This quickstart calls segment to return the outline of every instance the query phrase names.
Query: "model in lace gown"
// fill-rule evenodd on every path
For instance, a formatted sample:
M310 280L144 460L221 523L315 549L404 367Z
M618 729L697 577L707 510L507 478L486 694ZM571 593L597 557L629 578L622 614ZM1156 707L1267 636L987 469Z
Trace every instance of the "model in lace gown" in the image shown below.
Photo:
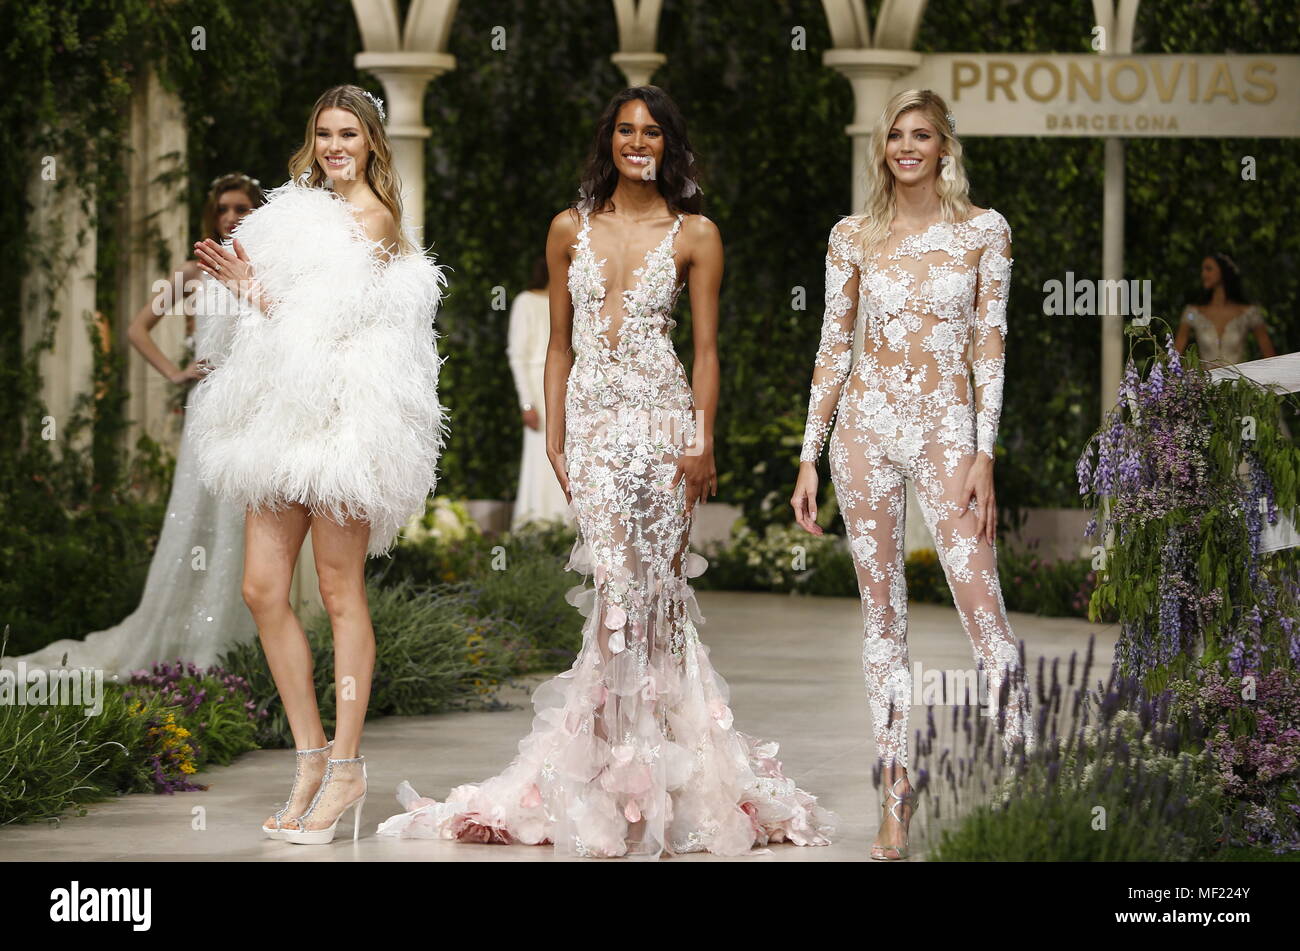
M1182 352L1194 334L1201 363L1208 368L1239 364L1247 360L1246 343L1249 335L1254 335L1262 357L1276 356L1260 307L1246 301L1239 268L1229 255L1217 252L1205 256L1201 266L1202 294L1198 303L1185 307L1175 339L1175 347Z
M103 669L107 676L124 679L137 670L150 668L155 662L183 660L206 668L236 644L256 639L257 629L241 594L244 507L220 499L201 485L187 413L181 435L170 494L143 590L135 610L114 626L76 639L60 639L29 655L0 659L0 665L12 667L21 661L29 667L87 667ZM204 375L207 356L222 349L229 322L220 318L196 261L191 260L179 272L181 287L191 294L195 361L182 369L151 340L150 331L169 310L173 281L138 312L129 331L132 343L149 362L172 383L188 387ZM203 211L204 236L225 240L237 223L265 200L258 181L234 172L213 180Z
M380 833L488 842L553 843L557 852L587 856L644 856L705 850L731 856L771 842L827 844L835 819L781 772L776 743L759 741L734 729L726 683L713 668L696 627L702 620L689 579L705 569L705 561L688 547L692 511L713 486L711 436L717 389L716 318L722 254L716 227L700 214L683 121L666 94L652 86L631 88L615 96L598 125L595 156L583 192L590 200L555 217L548 242L553 320L546 378L549 452L577 512L579 535L567 567L594 576L594 588L576 587L570 597L586 617L581 650L573 667L535 690L533 725L507 770L487 781L453 788L444 803L423 799L405 782L398 798L408 810L380 825ZM689 277L696 353L694 395L669 337L683 277Z
M1002 214L957 203L964 213L944 221L939 194L965 194L960 152L940 98L929 92L909 91L894 98L876 130L873 170L897 178L897 206L875 211L887 227L873 230L871 214L850 215L831 229L825 263L825 312L812 383L798 485L792 501L799 524L816 534L817 461L829 433L831 473L858 577L864 623L863 666L877 750L893 794L874 858L902 858L899 804L909 804L907 730L913 683L907 647L907 598L903 553L905 479L911 479L976 659L985 672L990 707L996 707L1005 680L1011 694L1004 704L1006 750L1031 734L1026 696L1006 674L1022 666L1002 599L994 544L996 521L991 466L1002 398L1007 295L1010 281L1010 230ZM864 320L864 346L855 366L850 357L857 318ZM912 198L925 215L915 224L903 218ZM937 186L940 149L947 160L942 189Z

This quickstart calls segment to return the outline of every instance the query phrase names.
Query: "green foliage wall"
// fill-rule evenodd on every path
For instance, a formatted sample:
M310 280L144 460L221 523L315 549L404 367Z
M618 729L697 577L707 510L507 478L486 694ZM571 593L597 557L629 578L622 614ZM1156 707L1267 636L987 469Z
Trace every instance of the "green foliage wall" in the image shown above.
M838 217L850 212L850 142L844 131L854 107L847 80L820 63L830 38L819 0L666 0L658 45L668 61L654 77L683 107L705 178L705 211L721 229L728 252L719 328L723 382L716 435L722 500L745 505L756 523L786 516L819 329L826 234ZM508 303L523 287L550 220L574 195L593 120L623 79L608 59L617 42L612 10L604 0L462 2L449 41L458 68L431 83L427 94L428 156L426 239L453 272L443 316L444 394L453 414L453 436L443 461L442 491L479 498L512 498L517 476L520 430L504 349ZM191 203L196 236L202 195L214 175L241 168L271 186L282 181L314 97L331 83L356 82L382 95L378 82L352 65L361 43L350 4L284 0L273 8L247 0L172 3L163 16L146 0L35 2L0 6L0 50L7 87L0 138L15 171L14 194L51 142L38 131L49 119L71 120L72 139L60 145L68 161L84 161L72 144L85 143L110 156L120 139L131 80L151 58L186 102L190 132ZM1096 319L1043 316L1041 284L1068 271L1098 276L1101 252L1102 143L1092 139L967 139L974 200L1007 216L1015 235L1007 384L998 471L1002 505L1075 505L1074 458L1097 422L1099 335ZM1290 350L1299 283L1294 222L1300 185L1300 149L1295 140L1144 139L1128 141L1127 276L1153 280L1157 314L1173 318L1193 289L1202 249L1226 247L1246 270L1249 287L1268 308L1278 350ZM932 0L920 27L920 49L941 51L1085 51L1091 8L1078 0ZM1236 1L1143 0L1138 27L1139 51L1295 53L1300 45L1300 15L1293 6ZM4 365L17 365L17 297L26 209L17 201L0 210L0 280ZM0 419L13 422L28 399L26 386L11 372L0 389ZM691 321L683 294L676 340L689 371ZM103 276L111 279L116 237L107 218L101 227ZM121 181L109 161L95 173L105 196L120 197ZM1257 155L1259 181L1241 182L1237 165L1242 154ZM207 50L191 49L194 26L205 29ZM795 27L806 29L807 50L790 48ZM504 27L507 49L492 49L493 28ZM112 310L113 282L106 279L101 307ZM807 292L806 310L791 307L795 288Z

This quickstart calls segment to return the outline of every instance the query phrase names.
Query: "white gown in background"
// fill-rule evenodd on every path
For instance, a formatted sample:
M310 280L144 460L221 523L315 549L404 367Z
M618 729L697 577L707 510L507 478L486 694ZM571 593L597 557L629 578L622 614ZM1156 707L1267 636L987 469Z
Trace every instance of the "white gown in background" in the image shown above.
M538 414L539 428L535 430L523 425L523 448L518 487L511 523L512 532L532 519L546 520L561 516L572 524L573 517L563 491L547 456L545 441L544 371L549 335L549 305L547 292L529 290L516 295L509 316L507 356L520 404L530 403Z
M12 668L21 660L29 667L60 667L66 654L66 666L102 668L107 676L125 678L135 670L150 668L154 662L184 660L205 668L237 643L257 639L257 628L242 596L244 508L218 499L203 487L198 477L194 442L190 433L191 414L187 412L167 511L137 610L114 627L87 635L84 639L63 639L22 657L2 659L0 666ZM221 336L229 331L230 322L210 315L220 312L212 292L215 284L206 280L195 298L196 357L203 360L225 348Z
M1249 304L1244 311L1229 321L1221 333L1210 319L1194 306L1188 306L1183 313L1183 319L1193 330L1201 362L1206 368L1238 364L1246 361L1246 338L1258 326L1265 326L1262 314L1257 306Z

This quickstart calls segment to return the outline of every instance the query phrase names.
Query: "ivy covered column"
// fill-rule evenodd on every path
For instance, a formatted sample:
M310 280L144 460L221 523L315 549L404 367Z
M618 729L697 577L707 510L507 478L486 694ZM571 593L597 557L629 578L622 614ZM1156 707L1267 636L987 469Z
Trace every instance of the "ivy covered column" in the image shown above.
M118 227L127 240L122 243L119 271L122 277L117 298L115 339L126 365L128 391L127 414L130 421L127 444L134 447L140 435L145 435L178 454L183 416L172 407L176 389L127 340L127 330L135 314L155 296L157 280L165 280L179 287L180 269L189 256L189 223L185 189L188 164L185 110L179 95L163 86L155 69L150 69L137 83L132 95L127 147L123 161L128 186L125 200L118 212ZM153 341L179 366L184 367L187 331L182 294L152 332ZM166 262L160 271L160 258Z
M91 173L62 164L60 155L45 155L28 184L27 195L31 208L27 229L31 265L21 284L22 350L24 359L35 357L41 378L41 397L46 415L39 423L40 429L24 434L28 440L49 439L56 444L55 458L68 448L87 449L90 443L90 429L82 429L71 447L65 441L72 415L91 398L94 372L93 323L96 297L95 268L97 241L93 220L95 205L93 196L87 196L84 209L78 181Z

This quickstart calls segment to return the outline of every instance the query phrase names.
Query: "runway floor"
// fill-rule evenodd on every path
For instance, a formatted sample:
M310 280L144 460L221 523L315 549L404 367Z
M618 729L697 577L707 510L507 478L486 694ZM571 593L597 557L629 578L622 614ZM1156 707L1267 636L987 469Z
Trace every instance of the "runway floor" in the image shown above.
M262 838L257 826L288 791L294 763L288 750L245 753L231 766L211 768L197 776L210 790L172 795L136 794L89 806L87 816L0 828L0 860L15 861L225 861L559 861L551 847L481 845L375 836L377 823L399 810L394 788L405 778L423 795L442 799L453 785L486 779L508 765L533 716L526 688L502 694L517 707L507 711L379 718L368 724L363 747L370 779L359 841L343 835L328 847L298 846ZM778 741L785 774L841 816L839 840L827 847L772 846L770 854L729 859L703 854L676 856L671 861L855 861L866 858L881 815L869 774L874 755L861 664L861 611L857 599L797 597L781 594L703 591L698 596L706 620L700 629L715 667L729 683L736 728L755 736ZM1095 677L1106 677L1118 629L1114 626L1012 613L1015 635L1025 640L1031 671L1041 656L1067 658L1076 649L1082 659L1090 632L1097 635ZM970 670L974 665L970 645L953 608L912 603L909 624L910 659L929 668ZM925 709L913 706L911 729L924 725ZM196 829L194 807L202 806L202 829Z

